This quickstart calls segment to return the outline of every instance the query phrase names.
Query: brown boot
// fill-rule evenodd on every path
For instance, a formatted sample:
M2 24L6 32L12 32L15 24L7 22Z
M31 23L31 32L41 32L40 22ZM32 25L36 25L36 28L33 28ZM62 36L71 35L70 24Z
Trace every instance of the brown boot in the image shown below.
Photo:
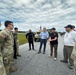
M16 72L17 70L17 68L11 67L10 70L10 72Z

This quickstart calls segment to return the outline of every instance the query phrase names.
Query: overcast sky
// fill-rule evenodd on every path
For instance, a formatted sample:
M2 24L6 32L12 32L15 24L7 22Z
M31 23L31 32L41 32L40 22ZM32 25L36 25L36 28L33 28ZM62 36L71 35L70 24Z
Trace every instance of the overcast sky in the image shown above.
M54 27L58 30L56 31L64 31L64 26L68 25L66 24L71 24L76 25L76 0L0 0L0 20L2 23L2 27L0 28L4 28L4 26L3 25L5 20L10 20L14 22L15 27L17 27L20 29L18 30L26 31L30 29L32 29L34 32L35 30L38 31L40 26L45 27L51 29L53 27Z

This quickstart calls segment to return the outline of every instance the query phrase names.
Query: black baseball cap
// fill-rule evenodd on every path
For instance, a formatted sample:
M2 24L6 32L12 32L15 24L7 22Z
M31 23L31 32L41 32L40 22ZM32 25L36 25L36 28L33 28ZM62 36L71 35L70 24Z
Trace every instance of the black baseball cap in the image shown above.
M68 25L63 28L71 28L72 30L73 26L72 25Z
M50 29L53 30L57 30L54 28Z

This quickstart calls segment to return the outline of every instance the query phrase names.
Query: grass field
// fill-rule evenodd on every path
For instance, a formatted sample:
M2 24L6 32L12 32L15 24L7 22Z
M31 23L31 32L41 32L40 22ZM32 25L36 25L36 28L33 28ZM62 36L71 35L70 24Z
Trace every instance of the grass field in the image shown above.
M24 33L19 33L18 36L20 46L21 45L25 43L27 43L27 41L26 37Z

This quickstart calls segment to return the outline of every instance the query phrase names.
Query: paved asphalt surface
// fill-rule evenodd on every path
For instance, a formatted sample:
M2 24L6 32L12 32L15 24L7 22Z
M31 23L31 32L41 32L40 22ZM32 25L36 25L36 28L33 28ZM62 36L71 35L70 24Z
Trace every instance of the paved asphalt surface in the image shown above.
M49 57L50 52L50 48L48 44L47 43L46 54L40 53L42 54L37 54L37 52L38 52L40 43L38 42L35 43L35 49L36 51L30 50L32 51L27 50L30 49L28 47L28 43L20 46L20 54L23 56L17 58L19 59L15 60L14 61L14 66L18 68L19 69L15 72L10 74L11 75L74 75L74 70L71 70L68 68L69 64L65 64L60 62L61 59L63 59L63 38L61 37L59 37L59 41L58 52L58 56L57 61L54 61L53 59L54 57L49 58L48 55ZM42 50L43 52L43 49Z

